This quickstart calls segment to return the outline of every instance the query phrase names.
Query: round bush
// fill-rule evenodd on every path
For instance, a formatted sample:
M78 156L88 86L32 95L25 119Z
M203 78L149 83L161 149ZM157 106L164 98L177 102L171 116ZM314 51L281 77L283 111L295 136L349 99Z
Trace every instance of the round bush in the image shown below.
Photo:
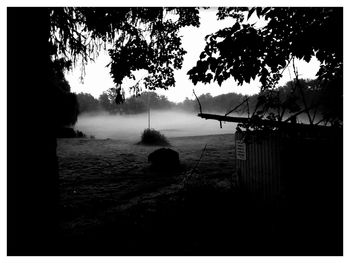
M141 140L139 143L139 144L150 145L154 145L169 146L170 144L164 135L159 132L159 131L152 129L145 129L142 134L141 136Z

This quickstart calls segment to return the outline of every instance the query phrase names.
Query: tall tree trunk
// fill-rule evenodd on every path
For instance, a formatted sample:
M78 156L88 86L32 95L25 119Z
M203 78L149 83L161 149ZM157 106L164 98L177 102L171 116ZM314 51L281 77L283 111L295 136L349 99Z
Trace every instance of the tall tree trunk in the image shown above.
M56 246L58 223L57 215L58 191L58 172L53 111L54 100L53 89L49 86L48 73L49 52L48 48L49 26L49 12L47 8L8 8L7 12L8 32L8 123L8 230L8 255L52 255L57 253Z

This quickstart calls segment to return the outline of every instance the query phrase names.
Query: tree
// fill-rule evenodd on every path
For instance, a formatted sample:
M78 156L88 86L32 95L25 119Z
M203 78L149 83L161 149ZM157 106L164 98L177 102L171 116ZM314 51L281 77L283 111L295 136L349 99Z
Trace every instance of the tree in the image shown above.
M144 92L140 94L141 95L137 97L136 100L139 100L144 106L142 107L148 109L148 105L150 105L151 108L157 110L162 110L171 108L174 105L163 95L159 95L155 92L150 91L148 92Z
M198 104L194 101L190 99L187 96L184 101L177 104L177 107L183 110L191 112L191 113L194 112L198 111Z
M144 69L149 73L143 80L143 85L148 89L153 90L157 88L165 89L175 84L173 71L182 67L183 55L187 52L182 48L179 33L179 29L186 26L199 26L198 8L53 8L50 15L51 27L50 43L57 48L57 55L62 55L72 59L74 63L81 57L83 65L92 57L96 56L102 47L113 46L108 50L112 61L108 66L110 66L110 73L114 82L119 89L125 77L134 78L133 71ZM140 91L138 85L134 92Z
M343 53L342 55L343 8L272 8L220 8L217 14L219 19L230 17L236 21L232 25L206 37L206 45L195 67L188 72L193 83L215 81L220 85L231 77L240 85L258 77L261 85L261 92L257 98L256 107L247 124L239 126L249 130L269 129L267 133L256 133L258 140L248 140L249 132L246 132L246 143L262 149L269 149L270 153L262 152L264 159L263 164L268 165L270 159L268 155L276 152L274 147L281 149L279 163L282 173L281 180L288 178L283 184L286 189L290 188L281 200L288 200L283 206L288 213L285 220L295 227L290 233L301 240L307 240L302 247L315 248L311 254L323 254L342 255L342 225L343 221L342 170L342 129L334 128L313 128L314 122L310 107L315 107L308 100L315 91L311 90L317 86L321 94L327 94L330 105L323 108L323 118L334 126L342 126ZM298 75L294 61L297 59L309 61L314 55L321 64L317 74L317 85L304 86ZM283 112L286 108L296 113L306 112L310 125L304 129L288 129L281 133L270 133L282 121ZM290 92L285 93L277 88L278 82L287 66L292 64L295 77ZM265 140L264 135L277 135L276 146L260 146L264 143L271 143L270 139ZM255 164L246 164L247 169L265 179L267 174L253 168ZM251 20L253 15L266 21L262 24ZM310 212L311 207L317 203L323 204ZM261 124L261 119L273 121ZM288 127L306 127L294 125L284 125ZM284 241L288 242L295 239L289 237ZM304 219L298 224L297 217ZM312 222L306 226L305 221ZM331 111L324 111L327 107Z
M99 100L95 99L91 94L81 92L81 93L76 94L78 102L79 106L79 114L84 113L91 112L95 112L99 110L100 110Z
M79 8L8 8L8 93L9 98L8 111L14 114L9 118L8 157L9 161L8 170L8 255L49 255L58 254L59 243L57 243L58 231L58 167L56 151L55 124L54 116L57 97L49 77L52 72L52 61L63 58L75 65L81 60L83 66L82 76L84 72L84 66L89 60L94 59L102 48L110 48L109 52L112 58L111 74L114 81L118 86L125 76L132 76L133 70L146 69L150 74L145 79L144 84L148 89L166 88L174 84L173 70L181 68L184 53L178 31L182 26L199 26L198 8ZM12 104L14 100L19 100L19 106ZM22 118L25 111L26 117Z
M113 108L114 108L114 104L112 100L110 98L107 92L103 92L99 97L98 102L102 109L108 112L112 112Z
M317 74L318 80L324 89L330 89L332 97L333 104L342 103L343 56L342 51L342 28L343 8L337 8L237 8L232 7L228 8L219 8L217 15L219 20L229 17L235 19L233 26L222 29L206 37L206 45L196 65L187 73L194 84L198 82L208 83L215 80L220 86L224 81L232 77L240 86L245 82L249 83L252 79L259 78L262 91L275 89L278 82L287 66L294 63L294 59L301 59L309 62L313 55L320 61L321 65ZM324 118L333 123L342 123L342 118L338 111L331 114L325 114ZM261 27L256 26L256 21L250 21L254 13L260 19L265 19L265 25ZM295 69L296 77L296 84L298 85L297 71Z
M8 255L35 255L52 254L55 246L54 241L57 236L57 218L58 172L56 150L56 140L55 136L56 122L53 117L55 113L55 106L57 99L55 91L50 84L50 76L52 72L52 64L50 58L50 48L48 44L49 34L49 14L47 9L35 8L28 9L24 8L8 8L7 12L8 42L8 131L8 175L7 179L8 199Z
M50 64L51 71L49 84L55 92L54 96L57 98L54 101L55 110L54 111L54 116L52 116L56 121L56 125L57 129L61 128L61 127L74 125L76 123L79 110L78 102L76 94L71 93L71 88L69 84L64 75L64 71L70 69L71 65L70 61L67 61L62 58L52 61Z

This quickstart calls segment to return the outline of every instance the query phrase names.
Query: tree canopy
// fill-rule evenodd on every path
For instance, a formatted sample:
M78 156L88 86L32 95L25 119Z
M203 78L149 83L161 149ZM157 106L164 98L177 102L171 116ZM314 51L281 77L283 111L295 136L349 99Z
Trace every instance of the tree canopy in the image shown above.
M274 8L270 7L264 8L242 8L231 7L227 8L219 8L217 14L218 20L230 17L235 20L233 25L206 36L206 45L196 65L187 73L194 84L199 82L208 83L214 81L221 85L223 81L232 77L240 85L258 77L262 91L274 89L282 76L283 71L291 64L294 68L294 59L300 59L309 62L314 55L319 61L321 65L317 74L320 86L331 91L332 102L342 104L342 80L343 76L342 25L342 8ZM336 122L342 121L339 112L327 115L328 119L332 119ZM265 19L265 25L258 27L256 21L251 20L254 13L258 19ZM297 69L295 67L296 81L298 81Z
M110 73L117 88L117 94L121 93L120 85L125 77L134 78L133 71L144 69L149 73L142 81L145 88L151 90L158 88L166 89L175 85L174 70L182 68L183 56L186 52L181 45L181 39L179 35L179 29L186 26L199 26L198 8L136 8L75 8L53 8L50 13L51 25L51 33L50 42L56 52L56 57L63 56L76 63L80 58L84 66L90 59L94 59L102 47L107 49L111 58ZM136 93L140 91L141 86L137 84L134 88ZM120 100L124 99L119 95Z
M281 77L281 73L294 57L309 62L313 55L322 63L317 76L323 79L332 79L342 73L342 8L234 8L230 8L219 8L217 15L219 20L230 16L236 20L232 27L228 27L206 36L206 45L196 66L188 72L193 83L215 81L220 84L232 76L240 85L258 77L263 89L273 87ZM256 28L256 21L250 23L249 19L255 12L258 18L266 20L266 25L260 28Z
M54 118L55 122L55 126L58 128L65 126L70 126L75 124L77 120L78 112L78 108L79 108L76 94L71 92L71 87L66 79L64 74L64 70L71 68L71 63L62 58L61 59L57 59L49 63L49 84L52 88L54 99L50 98L52 103L51 102L51 107L53 107Z
M84 113L97 111L100 109L100 105L98 100L94 98L91 94L87 93L81 93L83 92L76 94L79 106L79 114Z
M342 8L278 8L268 7L264 8L222 7L217 10L217 19L233 18L234 22L229 26L205 37L206 45L196 64L187 74L194 84L216 82L220 85L231 77L240 85L258 78L261 84L262 91L275 89L285 69L290 65L294 65L294 59L309 61L314 56L319 60L321 65L317 74L319 85L331 91L334 103L342 103L343 54L342 47ZM144 86L147 90L166 89L175 84L174 71L182 67L183 57L186 52L181 45L180 28L187 26L199 26L199 8L79 8L74 8L53 8L50 12L51 44L56 58L63 57L76 63L80 58L83 65L96 57L102 48L107 49L111 58L110 73L116 87L114 91L115 102L119 103L125 100L121 85L125 77L134 78L133 71L146 70L147 75L135 84L132 88L137 95ZM334 114L328 114L328 119L343 120L338 111ZM268 97L268 93L264 93L265 103L274 99ZM294 68L297 83L298 82L297 69Z

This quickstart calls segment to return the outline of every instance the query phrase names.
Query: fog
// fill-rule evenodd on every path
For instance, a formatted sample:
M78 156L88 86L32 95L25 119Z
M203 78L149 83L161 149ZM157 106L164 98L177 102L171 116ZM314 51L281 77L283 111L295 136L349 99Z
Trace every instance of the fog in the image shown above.
M93 136L97 139L104 139L108 138L112 139L129 140L139 140L144 129L148 128L148 117L147 113L131 115L110 115L106 113L99 113L101 114L87 115L79 115L75 128L83 132L89 136ZM169 138L174 137L205 135L232 133L235 132L236 127L236 123L222 123L222 130L218 121L212 120L206 120L199 117L194 112L193 114L177 111L151 111L151 128L155 129L159 131Z

